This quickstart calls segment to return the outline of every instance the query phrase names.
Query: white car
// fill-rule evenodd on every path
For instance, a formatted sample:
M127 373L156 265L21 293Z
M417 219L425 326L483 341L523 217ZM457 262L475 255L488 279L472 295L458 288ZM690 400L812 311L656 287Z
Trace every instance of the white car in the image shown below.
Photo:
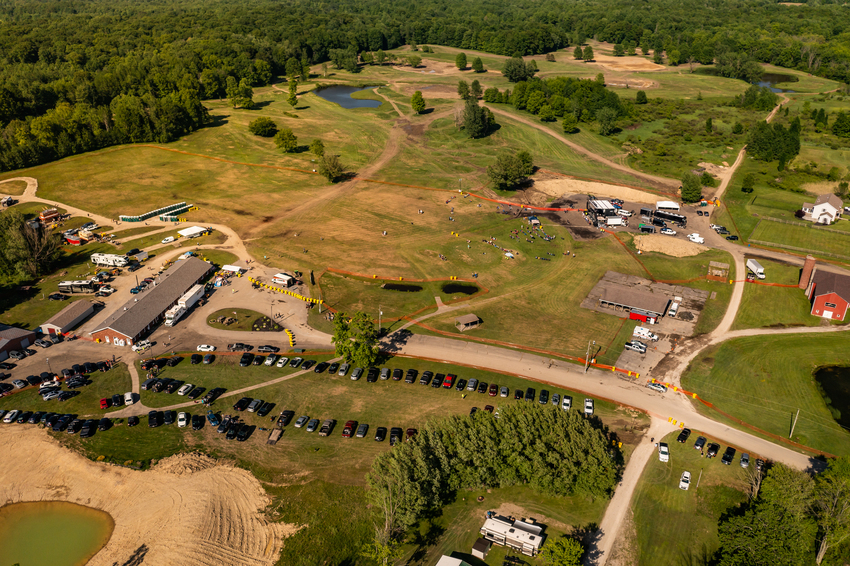
M55 399L59 397L61 393L61 391L57 391L56 390L45 393L42 397L44 401L49 401Z
M343 363L340 367L338 372L338 376L345 376L350 368L350 365L346 363Z
M165 238L160 242L163 244L167 244L175 241L175 238L172 236L170 236Z
M688 491L691 478L691 476L688 471L684 471L681 477L679 484L679 488Z
M277 362L276 367L281 368L286 367L289 361L289 357L281 357Z
M504 398L508 397L509 391L508 387L504 386L502 386L500 392L500 396Z
M198 345L196 350L199 352L212 352L216 351L216 347L211 345L201 344L203 345Z
M667 235L674 236L678 233L676 231L669 228L663 228L659 232L663 235Z
M592 416L594 412L594 403L593 399L587 398L585 400L585 406L584 411L587 416Z
M183 396L187 394L194 388L194 384L187 383L180 387L177 392L178 394L179 395Z
M704 244L705 240L698 233L688 234L687 239L692 242L700 244Z
M277 360L278 356L275 354L270 354L267 358L264 363L265 366L272 366Z
M177 423L179 428L184 428L188 425L189 419L188 413L184 412L180 412L179 414L178 412Z
M153 346L149 340L143 340L138 342L131 347L134 352L142 352Z
M13 410L8 414L7 414L3 421L5 423L10 423L16 420L20 413L20 411L18 410Z
M134 404L135 400L134 395L132 392L126 392L124 395L124 401L125 405L130 405Z
M15 388L22 389L29 386L29 383L26 381L18 379L17 379L12 382L15 387Z
M115 292L116 290L110 286L107 285L100 288L99 292L106 294L111 294Z
M571 396L564 395L561 406L563 410L568 411L571 409L571 404L572 400Z
M658 447L659 459L662 462L669 462L669 449L667 443L661 442Z
M714 230L716 230L721 227L720 225L710 224L710 228Z

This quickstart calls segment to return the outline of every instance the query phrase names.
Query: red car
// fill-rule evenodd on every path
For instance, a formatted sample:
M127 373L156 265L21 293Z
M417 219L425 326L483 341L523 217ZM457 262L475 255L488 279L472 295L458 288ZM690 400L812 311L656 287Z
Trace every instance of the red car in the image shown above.
M408 428L406 431L406 440L408 441L412 439L417 433L417 429L413 428Z
M350 420L345 423L342 433L342 438L349 438L353 436L354 432L357 427L357 421Z
M455 374L447 374L443 382L442 387L444 388L451 389L457 377Z
M106 398L102 398L101 400L100 398L100 408L102 409L106 409L110 407L110 400Z
M499 388L497 384L496 385L495 383L490 385L489 390L489 396L494 397L498 395Z

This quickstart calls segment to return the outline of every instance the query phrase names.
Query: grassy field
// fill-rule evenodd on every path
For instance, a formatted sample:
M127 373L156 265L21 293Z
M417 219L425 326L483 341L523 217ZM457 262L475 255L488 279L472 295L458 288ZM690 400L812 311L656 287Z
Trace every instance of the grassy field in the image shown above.
M96 417L105 415L110 410L101 410L99 402L101 398L110 398L115 394L123 395L131 389L131 379L125 364L119 363L107 372L97 372L90 374L89 378L92 383L77 390L80 394L64 402L60 402L56 400L44 401L38 393L38 387L29 388L7 397L0 398L0 409L16 409L34 411L43 411L65 413L71 413ZM54 372L63 369L54 367Z
M159 226L136 226L136 227L117 230L110 234L117 239L126 239L159 229Z
M636 564L651 566L679 566L683 564L700 564L718 548L717 522L721 515L746 501L746 490L745 472L738 464L739 453L731 466L722 465L719 457L707 461L691 446L700 432L694 431L686 444L676 443L677 432L664 437L670 449L670 460L666 464L653 455L645 467L636 489L632 504L637 546ZM683 471L689 471L692 477L690 487L687 491L679 489L678 485Z
M333 434L325 439L289 425L276 446L265 445L267 433L258 429L246 443L229 442L206 426L198 432L169 425L150 430L144 418L139 426L131 429L121 425L88 439L58 435L66 444L94 458L115 462L132 461L145 468L151 459L161 458L181 450L200 450L220 458L233 459L256 475L273 499L270 509L280 512L280 519L308 525L287 541L278 564L311 566L322 562L360 564L359 549L372 533L365 497L365 476L376 453L389 449L388 442L378 443L372 440L376 426L420 427L427 420L451 414L468 414L471 407L519 402L470 392L465 398L459 392L388 380L375 383L312 372L254 391L252 395L277 403L273 415L286 408L315 419L334 418L338 424ZM599 520L607 502L544 498L520 487L483 494L489 509L503 501L509 501L539 518L547 517L570 525L586 525ZM446 508L436 522L447 527L435 529L421 551L430 555L442 548L462 549L468 538L475 536L480 525L472 525L479 504L464 503L480 493L463 493L460 501ZM624 455L627 459L648 423L646 417L597 399L596 414L623 442ZM398 358L386 360L383 366L456 373L465 380L472 377L514 388L535 387L539 392L541 385L512 377L461 367ZM372 425L366 438L341 439L341 426L348 418ZM247 411L239 416L250 424L266 428L271 422ZM236 398L229 398L213 407L226 414ZM178 372L207 371L184 364L165 371ZM237 378L265 367L233 369ZM572 392L575 411L585 395ZM549 525L554 533L566 525ZM195 414L206 412L199 407L188 412ZM535 406L542 410L561 410L556 408ZM411 544L412 553L422 545ZM463 523L451 520L455 516L463 519ZM173 400L177 396L158 394ZM552 393L566 391L549 388Z
M22 195L27 187L27 183L24 181L12 181L6 183L0 184L0 195Z
M766 277L765 281L771 283L796 285L793 287L775 287L748 283L744 288L743 298L733 325L732 330L749 328L795 326L817 326L822 319L811 315L811 306L803 291L795 287L799 280L801 267L759 258L758 260L765 269Z
M846 353L850 340L846 333L839 334L764 336L735 339L704 351L695 359L682 379L683 388L695 392L721 410L773 434L788 437L795 414L799 407L800 412L793 439L799 443L837 455L850 454L850 433L835 423L812 375L816 368L823 365L841 365L847 362ZM696 409L715 418L719 416L695 401Z
M244 309L233 309L229 308L217 311L209 315L208 325L214 328L227 330L248 331L252 331L254 323L260 318L268 318L268 314L262 314L252 310ZM212 322L211 321L222 316L229 317L238 319L235 323L228 325ZM269 337L278 337L273 332Z
M850 258L850 235L827 230L775 222L762 219L749 238L758 240L786 245L807 250L815 254L823 252L841 255Z

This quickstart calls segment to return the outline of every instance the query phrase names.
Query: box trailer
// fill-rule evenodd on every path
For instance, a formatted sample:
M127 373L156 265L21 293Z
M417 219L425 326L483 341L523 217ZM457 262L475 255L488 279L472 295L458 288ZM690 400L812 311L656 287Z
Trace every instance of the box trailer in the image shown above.
M747 269L755 275L759 279L765 279L764 269L759 262L754 259L748 259L746 263Z
M623 217L617 216L610 216L605 218L606 226L610 227L615 226L625 226L626 223Z
M285 273L278 273L273 276L272 281L273 283L289 287L293 286L296 282L295 278Z
M168 310L165 314L165 325L171 327L204 295L204 286L199 284L193 287L178 300L178 304Z
M91 262L96 265L100 266L119 267L125 267L129 262L129 261L125 255L96 253L91 255Z
M645 339L652 341L658 341L658 335L653 333L647 328L640 326L636 326L633 331L633 336Z

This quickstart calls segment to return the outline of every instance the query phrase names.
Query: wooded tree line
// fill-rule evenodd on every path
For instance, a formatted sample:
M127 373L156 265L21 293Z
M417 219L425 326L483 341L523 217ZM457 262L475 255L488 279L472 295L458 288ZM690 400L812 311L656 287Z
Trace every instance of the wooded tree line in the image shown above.
M850 82L850 48L844 40L846 19L838 0L819 0L819 4L800 8L765 2L742 5L734 0L721 0L709 7L694 0L662 0L655 2L596 0L585 3L550 0L539 3L502 5L480 0L446 5L436 0L407 3L372 0L310 3L298 0L284 6L273 0L258 0L245 4L191 0L142 4L128 0L46 0L36 3L19 0L2 0L0 10L0 169L16 168L115 143L134 141L168 141L199 126L205 118L197 101L225 95L229 77L238 84L265 85L276 75L302 73L305 65L334 60L343 68L356 68L358 53L392 49L408 43L437 44L507 55L537 54L582 43L589 37L661 51L677 61L717 62L730 73L740 74L750 59L799 69ZM113 101L123 95L128 116L111 118ZM43 123L30 123L54 109L55 113ZM45 133L57 139L46 143Z
M578 412L521 403L500 407L498 417L482 411L470 416L456 416L426 424L411 441L399 445L377 457L367 478L370 489L369 496L376 513L376 544L387 546L397 543L399 536L426 514L454 500L459 489L527 485L546 496L608 497L616 484L621 465L620 455L604 432Z
M7 282L30 281L49 271L61 252L59 235L55 232L38 227L32 227L28 225L24 216L18 210L10 209L0 216L0 282Z
M746 505L729 511L720 519L718 533L720 544L714 563L724 566L796 566L808 564L846 564L850 550L847 543L850 538L850 459L843 457L831 461L827 470L813 477L780 464L774 465L763 480L758 470L748 469L751 500Z

